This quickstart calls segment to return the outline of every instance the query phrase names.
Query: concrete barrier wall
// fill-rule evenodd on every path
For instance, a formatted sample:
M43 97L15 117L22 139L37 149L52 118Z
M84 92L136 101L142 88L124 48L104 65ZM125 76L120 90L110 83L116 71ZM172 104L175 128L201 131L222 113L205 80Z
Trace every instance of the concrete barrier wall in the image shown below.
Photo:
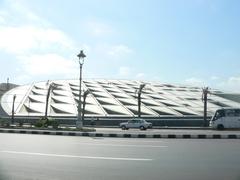
M167 118L161 118L157 119L153 118L143 118L146 120L154 124L152 125L154 126L163 126L188 127L199 127L203 126L203 118L199 117L185 117L179 118L169 117ZM89 118L85 118L84 122L84 125L92 125L93 122L95 126L119 126L120 123L128 121L131 118L121 118L117 117L115 118L93 118L95 119ZM37 122L41 117L15 117L15 123L20 123L20 122L29 124L33 124ZM76 118L64 118L51 117L59 122L59 124L66 125L75 125L76 122ZM4 117L7 119L11 122L11 118L9 117ZM211 120L209 116L208 121Z

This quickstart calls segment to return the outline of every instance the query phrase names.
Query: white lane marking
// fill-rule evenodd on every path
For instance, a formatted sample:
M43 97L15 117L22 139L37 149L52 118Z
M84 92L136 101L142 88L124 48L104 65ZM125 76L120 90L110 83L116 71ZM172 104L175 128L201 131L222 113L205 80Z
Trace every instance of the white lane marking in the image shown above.
M97 146L104 146L119 147L134 147L149 148L166 148L169 146L159 145L136 145L120 144L109 144L103 143L105 144L96 143L98 144L88 143L77 143L75 144L82 145Z
M113 157L109 157L93 156L82 156L72 155L58 154L54 154L40 153L26 152L10 151L0 151L0 152L4 153L15 154L32 155L37 156L41 156L58 157L74 158L87 159L93 159L106 160L110 160L127 161L151 161L154 159L140 158L129 158Z
M114 140L109 137L105 138L104 137L102 138L90 138L93 139L95 141L101 141L105 140L111 142L120 142L118 141L125 142L133 142L137 143L135 142L148 143L161 143L166 141L158 140L154 141L150 140L148 141L144 141L140 139L127 139L129 140L124 139L120 139L120 138L116 140Z

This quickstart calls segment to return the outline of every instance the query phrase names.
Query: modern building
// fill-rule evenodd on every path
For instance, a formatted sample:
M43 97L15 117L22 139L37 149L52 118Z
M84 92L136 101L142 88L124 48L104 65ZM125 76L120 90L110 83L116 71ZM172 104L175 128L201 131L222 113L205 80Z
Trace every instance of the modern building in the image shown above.
M137 91L141 84L146 84L142 92L141 99L141 116L147 118L153 119L172 118L203 117L202 87L177 86L179 85L162 84L157 82L151 82L128 80L116 80L94 79L92 80L83 80L83 91L89 90L90 92L86 99L85 116L89 118L95 117L108 119L121 118L128 118L138 116L138 108ZM5 112L10 116L12 112L13 96L16 95L14 112L16 117L24 117L28 116L33 117L37 117L44 116L46 109L46 94L51 83L54 83L55 87L50 94L48 106L48 116L59 117L77 117L77 111L79 87L79 80L57 80L55 81L42 82L34 83L29 85L19 86L5 93L1 99L1 105ZM215 110L224 107L240 107L240 103L234 101L220 96L218 95L223 93L216 90L211 90L211 93L208 98L208 115L212 116Z

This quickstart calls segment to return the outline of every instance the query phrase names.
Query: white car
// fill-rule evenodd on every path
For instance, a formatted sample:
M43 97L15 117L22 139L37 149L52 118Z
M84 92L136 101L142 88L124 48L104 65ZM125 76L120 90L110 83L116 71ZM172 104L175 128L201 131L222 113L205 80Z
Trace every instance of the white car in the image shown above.
M128 120L130 121L126 122L120 123L120 128L122 128L122 130L128 130L130 128L139 128L141 130L146 130L148 128L152 128L152 123L148 122L143 119L135 118L137 119Z

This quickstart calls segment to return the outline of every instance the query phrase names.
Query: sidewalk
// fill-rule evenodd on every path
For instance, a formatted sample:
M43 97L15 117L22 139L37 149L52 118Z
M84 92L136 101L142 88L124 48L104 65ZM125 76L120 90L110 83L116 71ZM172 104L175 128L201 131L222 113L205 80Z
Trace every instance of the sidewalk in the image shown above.
M218 131L207 129L178 129L150 129L146 131L141 131L136 129L125 131L127 130L122 130L118 128L96 128L96 132L86 132L72 131L54 130L46 129L42 130L30 129L22 129L4 128L0 128L0 133L7 133L30 134L48 135L71 136L76 136L99 137L104 137L127 138L167 138L190 139L240 139L240 131Z

